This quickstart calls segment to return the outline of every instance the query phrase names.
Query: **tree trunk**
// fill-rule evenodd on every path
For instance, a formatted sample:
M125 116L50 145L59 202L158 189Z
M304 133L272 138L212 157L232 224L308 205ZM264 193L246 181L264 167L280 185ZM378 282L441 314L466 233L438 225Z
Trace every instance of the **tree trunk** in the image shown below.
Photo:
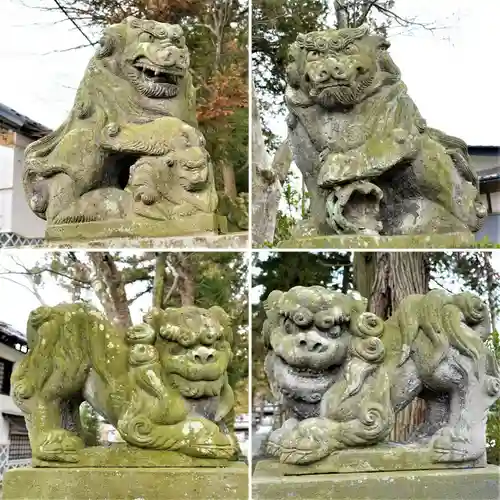
M161 252L156 254L155 263L155 274L153 288L153 308L162 309L165 292L165 282L166 260L166 252Z
M124 283L120 272L117 268L112 256L107 252L88 252L88 256L94 267L95 279L94 290L102 305L109 319L115 326L126 329L132 326L132 322L129 309Z
M372 312L384 319L388 319L406 296L413 294L426 294L429 289L429 272L426 254L421 252L391 252L383 253L375 252L373 253L355 253L353 265L354 269L354 283L358 292L364 297L368 299L368 311ZM389 439L403 442L424 419L425 402L417 397L411 404L397 414L394 428Z
M221 167L223 180L224 192L230 199L234 200L237 196L237 190L236 185L235 174L233 165L228 163L225 161L221 163Z
M178 276L178 281L177 288L182 306L190 306L195 304L195 272L192 260L194 254L179 253L171 255L170 261Z
M368 310L385 319L390 317L405 297L412 294L425 294L429 289L429 273L427 259L425 253L419 252L392 252L388 253L374 253L375 275L368 304Z
M348 22L347 9L345 5L345 0L334 0L334 6L336 17L336 28L339 29L348 28Z
M253 240L256 245L260 246L267 242L272 242L274 238L278 208L280 197L281 187L277 174L273 170L266 148L262 131L261 123L257 100L254 87L252 87L252 163L252 234Z

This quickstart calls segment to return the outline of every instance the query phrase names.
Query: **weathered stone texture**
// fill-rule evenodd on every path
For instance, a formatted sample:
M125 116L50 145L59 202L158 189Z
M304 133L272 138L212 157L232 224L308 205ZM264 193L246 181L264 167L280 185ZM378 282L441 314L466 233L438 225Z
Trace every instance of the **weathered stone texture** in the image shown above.
M3 481L3 500L161 500L248 500L248 468L243 464L234 463L227 467L213 468L89 468L16 469L7 472Z
M491 466L481 469L396 471L390 472L360 472L352 474L322 474L307 476L289 476L283 477L259 462L252 479L252 499L257 500L310 500L317 499L340 500L473 500L500 500L500 469L496 466Z
M488 308L477 296L467 293L451 295L441 290L433 290L425 295L412 295L405 298L390 318L384 321L374 314L365 311L366 302L320 286L298 286L286 291L272 291L264 303L267 317L263 327L263 337L268 350L265 362L265 369L273 395L291 415L278 430L272 431L267 444L267 452L284 463L305 467L304 473L354 469L359 458L360 470L383 470L387 468L415 468L484 466L486 420L489 407L500 397L500 368L494 355L484 342L491 333ZM396 414L418 396L426 401L425 420L408 439L407 447L388 447L384 444L392 431ZM355 451L350 448L369 447ZM321 461L319 465L305 466Z

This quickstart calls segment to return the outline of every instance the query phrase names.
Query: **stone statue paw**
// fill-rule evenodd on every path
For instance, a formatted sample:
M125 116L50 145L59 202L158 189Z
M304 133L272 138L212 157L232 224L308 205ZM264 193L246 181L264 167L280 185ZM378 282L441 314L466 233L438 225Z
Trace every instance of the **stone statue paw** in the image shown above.
M39 440L39 445L33 447L33 457L41 460L73 463L78 462L78 452L84 448L84 443L78 436L64 429L57 429L49 432L43 435L42 439Z
M317 461L329 455L333 450L330 444L334 425L330 420L323 418L311 418L301 422L298 426L284 437L281 443L280 461L283 463L296 464L305 464Z
M139 201L147 205L151 205L159 201L160 197L159 192L155 189L149 186L143 186L138 188L134 195L135 201Z
M434 462L461 462L478 459L483 453L482 448L475 446L470 440L454 431L453 429L447 427L439 430L432 442L432 456Z
M270 435L267 442L266 446L266 450L268 454L272 456L279 457L281 453L281 444L284 438L286 438L287 434L291 432L299 425L299 421L294 418L290 418L284 422L281 428L274 430Z
M205 458L231 458L234 454L234 445L231 440L230 436L221 432L217 424L205 419L187 420L182 426L182 435L187 436L184 443L179 449L179 451L191 456Z

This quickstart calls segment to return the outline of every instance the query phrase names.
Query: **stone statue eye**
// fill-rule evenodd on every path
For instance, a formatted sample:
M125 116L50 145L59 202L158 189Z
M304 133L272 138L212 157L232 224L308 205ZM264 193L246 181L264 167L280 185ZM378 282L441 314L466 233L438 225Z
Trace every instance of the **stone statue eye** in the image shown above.
M333 316L329 315L319 315L315 318L315 322L319 329L328 330L334 326L335 322L335 320Z
M335 325L329 329L328 334L331 338L337 338L341 336L342 332L341 326L339 325Z
M154 40L154 36L151 34L147 32L144 32L139 35L139 42L151 42Z
M297 325L301 327L303 327L307 326L311 323L313 319L313 315L312 314L308 309L302 308L293 313L292 318L293 322Z
M355 44L351 43L344 47L343 51L348 54L354 54L358 52L357 46Z
M314 60L319 58L321 54L320 53L320 52L316 50L313 50L308 52L307 57L308 60Z

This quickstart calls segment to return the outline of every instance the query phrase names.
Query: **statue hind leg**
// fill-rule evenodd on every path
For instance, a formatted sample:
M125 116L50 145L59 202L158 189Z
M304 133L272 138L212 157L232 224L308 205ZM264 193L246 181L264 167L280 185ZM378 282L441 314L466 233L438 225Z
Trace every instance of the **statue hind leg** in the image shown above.
M79 424L75 422L78 398L74 396L79 394L86 376L86 364L80 364L78 359L69 360L65 363L61 362L54 364L54 356L41 357L48 354L40 352L36 344L13 373L13 396L16 403L23 411L27 417L29 435L34 459L63 462L76 462L78 451L84 447L83 442L79 435ZM36 364L32 362L35 356Z
M484 373L484 366L475 371L473 360L462 355L455 355L452 359L442 363L438 368L436 376L450 382L450 410L448 423L435 434L432 444L433 452L433 459L437 462L461 462L472 461L482 458L485 452L485 445L486 422L488 410L492 403L497 399L500 388L500 380L496 377Z
M76 432L63 428L63 411L64 403L59 399L52 399L36 398L33 402L36 410L31 413L29 428L29 432L32 449L33 458L47 461L68 462L70 463L78 461L78 452L84 447L84 443Z

